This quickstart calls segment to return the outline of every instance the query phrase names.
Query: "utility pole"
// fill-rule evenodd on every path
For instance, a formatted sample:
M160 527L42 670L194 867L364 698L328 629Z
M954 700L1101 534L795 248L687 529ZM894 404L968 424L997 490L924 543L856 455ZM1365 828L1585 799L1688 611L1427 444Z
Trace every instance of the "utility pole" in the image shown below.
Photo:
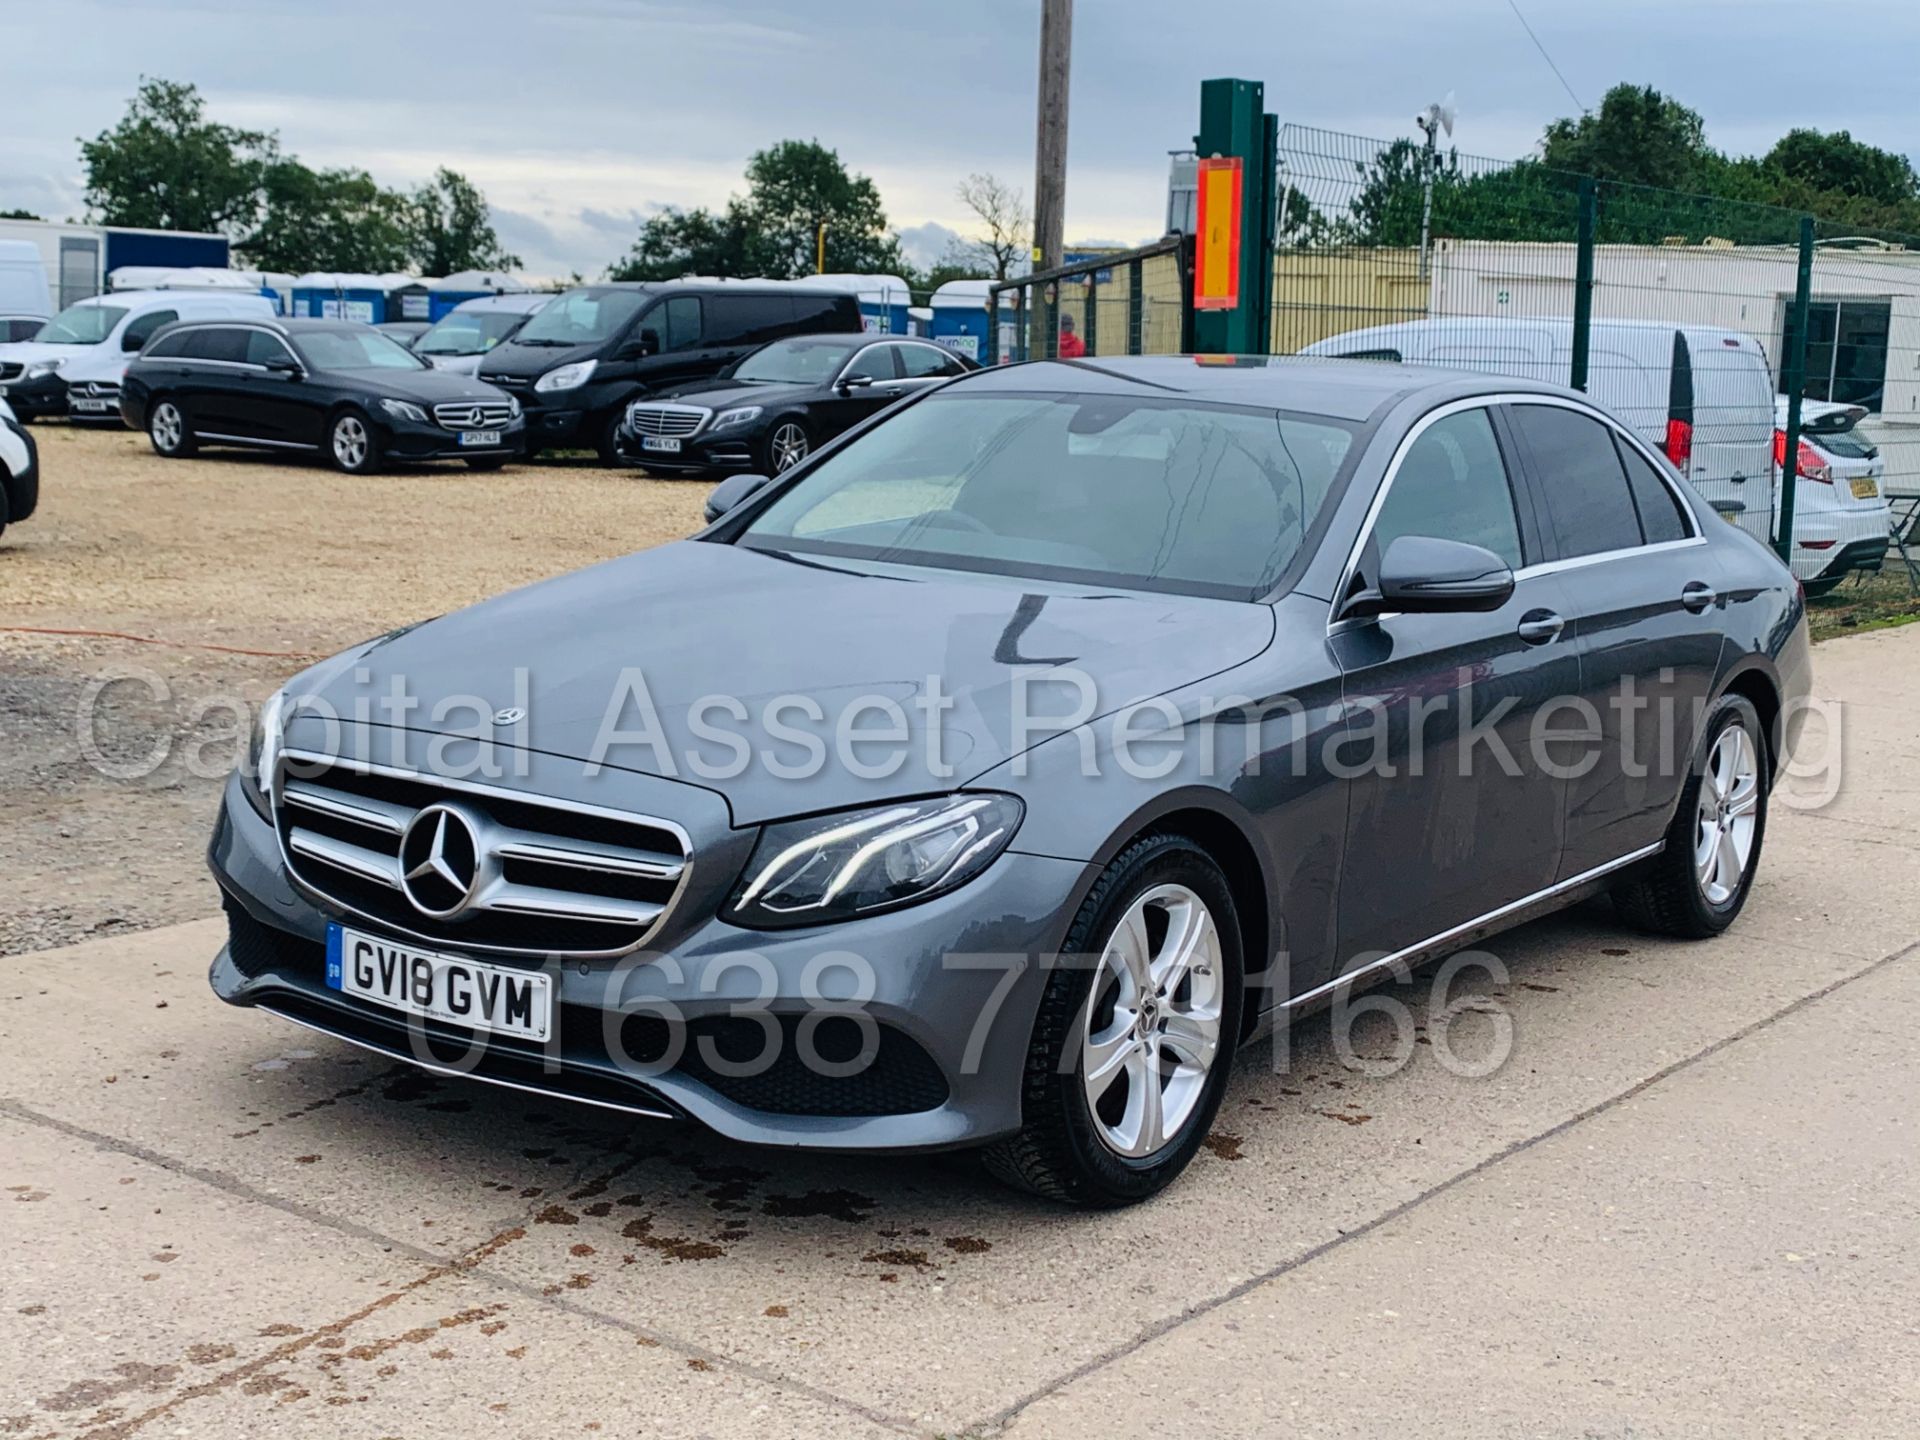
M1033 222L1033 268L1050 269L1063 264L1064 196L1065 192L1072 12L1072 0L1041 0L1042 9L1038 85L1036 163Z

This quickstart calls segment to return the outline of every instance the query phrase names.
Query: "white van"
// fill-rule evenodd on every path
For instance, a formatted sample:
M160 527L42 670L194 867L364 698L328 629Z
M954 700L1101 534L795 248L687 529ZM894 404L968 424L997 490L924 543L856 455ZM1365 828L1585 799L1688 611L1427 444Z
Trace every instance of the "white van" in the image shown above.
M273 305L256 293L158 290L111 293L82 300L52 317L31 341L0 344L0 394L22 420L61 415L119 421L119 389L128 362L158 329L177 320L230 318L272 319Z
M52 313L50 292L39 247L31 241L0 240L0 343L28 339L44 325Z
M452 308L413 342L412 350L435 368L464 375L476 375L487 352L516 335L530 317L557 297L548 293L508 293L468 299Z
M1715 510L1770 545L1774 519L1774 387L1766 354L1757 341L1741 332L1660 322L1595 319L1591 326L1587 394L1665 455ZM1563 385L1571 378L1571 319L1487 317L1414 321L1353 331L1318 342L1301 353L1314 356L1396 361L1502 374Z

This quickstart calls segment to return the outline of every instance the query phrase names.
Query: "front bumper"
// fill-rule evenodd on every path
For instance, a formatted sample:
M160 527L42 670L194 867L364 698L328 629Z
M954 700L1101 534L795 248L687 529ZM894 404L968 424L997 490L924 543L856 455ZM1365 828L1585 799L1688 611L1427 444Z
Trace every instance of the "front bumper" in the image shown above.
M758 465L755 443L760 433L758 426L747 425L712 433L702 432L681 439L679 451L666 452L648 449L645 444L646 437L637 436L623 423L618 436L618 450L621 457L650 471L696 474L750 472Z
M387 459L403 462L458 458L473 459L504 456L516 459L525 452L527 427L524 414L498 429L500 443L488 446L470 446L461 444L460 433L433 423L420 423L383 414L380 418L382 455Z
M691 1119L740 1142L807 1148L914 1151L973 1146L1017 1130L1025 1056L1050 957L1058 950L1086 882L1083 863L1009 852L958 891L912 908L810 931L754 932L684 911L726 892L734 877L709 875L658 934L667 951L608 960L548 961L554 980L554 1038L544 1047L493 1039L470 1072L476 1079L635 1113ZM282 863L277 837L235 782L229 784L208 857L230 915L230 938L210 970L212 989L230 1004L259 1007L403 1061L451 1070L476 1039L471 1031L416 1022L326 987L323 948L331 919L377 933L382 929L294 886ZM838 1062L830 1026L849 1023L822 1011L852 1004L875 1025L878 1046L869 1064L846 1074L821 1072L804 1054ZM679 1058L635 1067L614 1058L611 1035L631 1054L650 1059L663 1015L681 1028ZM714 847L714 864L739 866L746 847L732 842ZM855 970L822 957L861 956ZM489 963L540 965L488 956Z
M67 386L57 373L0 381L0 398L4 398L16 414L24 418L39 418L60 417L68 414Z

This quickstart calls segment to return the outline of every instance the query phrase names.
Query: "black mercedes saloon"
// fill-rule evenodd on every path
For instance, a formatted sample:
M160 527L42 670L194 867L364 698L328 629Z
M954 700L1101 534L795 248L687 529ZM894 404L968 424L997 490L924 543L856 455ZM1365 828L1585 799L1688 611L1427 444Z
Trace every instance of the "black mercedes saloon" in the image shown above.
M1130 1204L1168 1185L1207 1139L1237 1051L1297 1016L1555 909L1610 893L1623 923L1678 937L1713 937L1740 915L1761 862L1770 795L1805 718L1811 666L1803 596L1773 551L1719 518L1653 448L1578 392L1527 381L1369 362L1158 357L991 366L927 389L756 487L728 480L732 501L704 531L369 640L296 676L264 709L248 759L228 785L209 854L231 927L210 974L217 995L405 1062L770 1146L860 1151L978 1149L999 1177L1073 1204Z
M814 449L900 399L979 366L948 348L924 339L866 334L824 334L781 339L752 352L713 381L637 401L628 407L619 438L619 454L653 471L669 473L742 472L777 474L800 462Z
M519 401L477 378L438 371L403 346L369 326L325 319L188 321L160 330L128 368L119 399L122 418L130 427L146 431L156 452L169 459L191 455L201 445L229 445L318 454L340 470L369 474L388 462L459 458L475 469L499 469L521 452L525 427Z

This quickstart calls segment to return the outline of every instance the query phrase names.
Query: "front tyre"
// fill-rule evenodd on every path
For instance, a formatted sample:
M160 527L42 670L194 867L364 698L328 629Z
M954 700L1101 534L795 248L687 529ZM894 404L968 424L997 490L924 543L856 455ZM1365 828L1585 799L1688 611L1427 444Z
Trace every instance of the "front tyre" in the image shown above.
M1022 1131L985 1151L988 1170L1011 1184L1068 1204L1115 1208L1147 1199L1177 1178L1203 1143L1221 1102L1240 1028L1244 969L1236 909L1225 877L1211 857L1184 836L1154 835L1136 842L1114 859L1082 905L1042 998L1024 1068Z
M346 473L360 475L373 473L379 469L380 457L377 437L365 414L349 409L336 415L328 427L327 454L334 467Z
M781 417L770 427L760 446L760 461L763 473L771 476L779 474L803 461L810 452L811 438L806 426L798 419L791 417Z
M1701 752L1684 786L1662 850L1639 877L1615 889L1616 908L1625 921L1650 932L1694 939L1710 938L1724 932L1743 909L1759 864L1767 820L1769 780L1766 739L1757 711L1743 696L1724 695L1707 714Z
M148 420L148 435L153 449L164 458L185 458L195 451L195 443L179 407L172 400L162 400L154 406Z

